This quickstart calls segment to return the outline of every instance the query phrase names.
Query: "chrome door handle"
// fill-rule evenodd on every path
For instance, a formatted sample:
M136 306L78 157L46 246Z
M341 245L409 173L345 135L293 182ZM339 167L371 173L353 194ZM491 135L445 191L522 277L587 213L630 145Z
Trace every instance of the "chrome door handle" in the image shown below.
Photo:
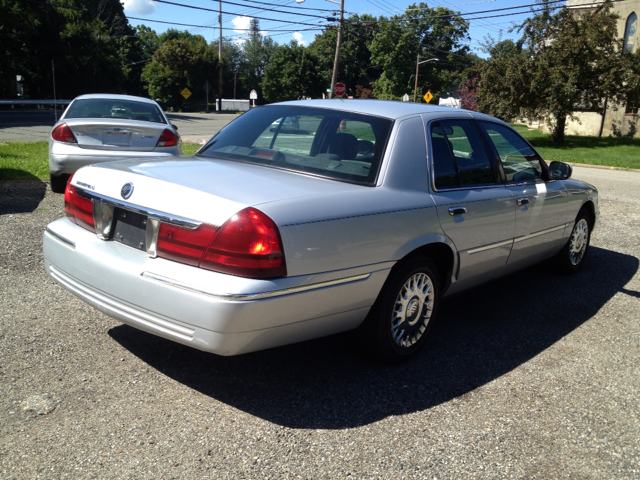
M449 208L449 215L451 216L462 215L467 213L467 209L463 207L453 207Z
M528 205L529 203L529 199L525 197L520 197L522 198L517 198L516 201L518 206Z

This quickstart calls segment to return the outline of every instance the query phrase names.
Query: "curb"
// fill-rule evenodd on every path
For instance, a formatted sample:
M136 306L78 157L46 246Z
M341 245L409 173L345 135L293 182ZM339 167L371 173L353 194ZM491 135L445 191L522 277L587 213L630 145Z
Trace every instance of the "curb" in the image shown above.
M594 168L595 169L611 170L624 171L631 172L640 173L640 169L634 169L622 167L616 167L600 165L586 164L568 162L564 162L574 167Z

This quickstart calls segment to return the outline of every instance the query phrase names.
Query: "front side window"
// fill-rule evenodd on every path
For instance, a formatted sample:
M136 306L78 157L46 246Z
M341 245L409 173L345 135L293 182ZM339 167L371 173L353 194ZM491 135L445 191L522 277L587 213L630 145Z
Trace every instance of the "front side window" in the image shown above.
M368 185L374 185L392 124L390 119L327 109L280 105L256 108L244 114L219 132L197 155L221 158L317 175L333 179Z
M481 122L496 149L501 160L506 177L507 182L518 181L534 181L542 178L543 169L539 158L536 153L523 138L510 128L505 126L489 122Z
M490 184L495 183L495 172L482 142L472 123L466 120L445 120L433 124L431 130L431 149L433 157L432 162L434 173L434 182L436 188Z
M101 98L88 98L75 100L69 107L65 114L65 118L98 118L129 119L145 121L157 123L166 123L162 114L158 106L154 104L129 100Z

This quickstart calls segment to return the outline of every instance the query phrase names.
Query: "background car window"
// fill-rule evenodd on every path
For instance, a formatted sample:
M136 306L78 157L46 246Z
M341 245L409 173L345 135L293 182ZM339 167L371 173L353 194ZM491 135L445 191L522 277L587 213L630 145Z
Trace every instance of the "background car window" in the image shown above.
M498 153L502 162L507 181L527 181L540 179L543 172L539 157L533 149L516 132L505 126L489 122L481 122Z
M111 99L92 98L88 99L81 99L73 101L65 113L65 118L121 118L146 121L157 123L165 123L164 118L156 105L152 104L120 99Z
M452 151L452 147L443 132L439 124L434 124L431 129L431 142L432 162L434 173L434 179L435 187L439 188L457 186L460 184L457 170L454 161Z
M451 148L460 179L461 185L474 185L495 183L495 175L494 170L485 148L481 140L473 125L470 121L462 120L448 120L440 122L440 127Z

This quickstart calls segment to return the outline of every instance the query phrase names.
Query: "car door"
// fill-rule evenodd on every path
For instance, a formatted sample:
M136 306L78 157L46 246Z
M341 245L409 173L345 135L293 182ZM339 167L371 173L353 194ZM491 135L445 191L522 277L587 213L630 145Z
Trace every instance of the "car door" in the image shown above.
M531 146L516 132L508 126L481 120L480 124L483 128L500 161L505 174L507 187L514 196L516 204L514 244L505 273L521 268L549 256L563 243L563 233L567 219L567 193L563 183L559 181L545 181L546 173L543 161Z
M512 192L502 182L497 164L491 156L472 121L465 119L438 120L429 124L430 161L432 176L432 196L436 204L439 220L443 230L456 246L459 257L459 268L449 294L498 276L506 265L513 241L515 224L515 205Z

